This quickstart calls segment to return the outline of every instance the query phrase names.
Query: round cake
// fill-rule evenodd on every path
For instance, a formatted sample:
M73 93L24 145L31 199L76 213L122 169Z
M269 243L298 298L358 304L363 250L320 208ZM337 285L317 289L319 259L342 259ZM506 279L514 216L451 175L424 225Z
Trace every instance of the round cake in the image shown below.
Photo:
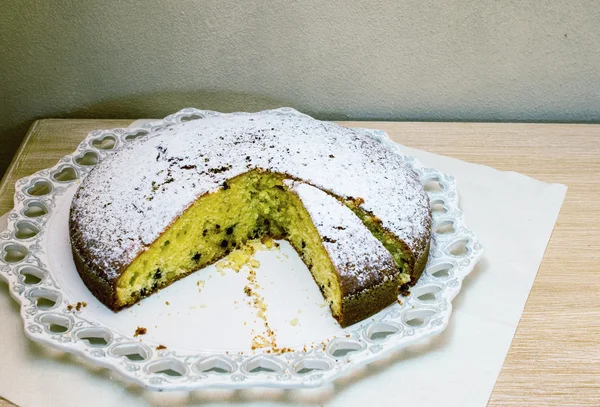
M219 260L250 240L268 237L288 240L304 261L329 304L333 315L344 327L372 315L395 301L400 289L417 281L426 264L431 231L431 213L428 197L416 174L402 158L375 140L360 132L294 112L273 110L251 114L222 114L171 126L130 143L97 165L82 182L72 202L69 225L72 250L77 269L84 283L101 302L116 311L130 305L181 278Z

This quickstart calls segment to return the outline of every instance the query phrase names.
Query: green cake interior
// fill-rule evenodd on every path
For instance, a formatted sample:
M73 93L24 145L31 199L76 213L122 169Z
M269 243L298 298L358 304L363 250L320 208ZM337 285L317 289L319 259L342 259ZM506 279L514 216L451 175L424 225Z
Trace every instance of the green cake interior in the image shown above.
M338 317L342 309L342 294L336 272L307 211L297 195L287 190L283 183L285 176L269 172L254 170L227 181L219 191L202 196L193 204L144 252L123 272L117 284L117 308L122 308L192 272L220 260L236 248L243 246L247 241L267 236L277 239L286 239L294 247L310 270L324 297L329 303L334 317ZM410 255L401 242L385 233L380 226L358 208L348 205L392 254L398 265L403 271L411 270L407 267Z
M344 202L357 216L363 223L375 238L379 240L385 248L389 251L398 267L404 270L412 270L414 265L414 261L407 246L400 240L391 233L383 228L378 218L367 212L359 208L357 202L353 200L348 200Z

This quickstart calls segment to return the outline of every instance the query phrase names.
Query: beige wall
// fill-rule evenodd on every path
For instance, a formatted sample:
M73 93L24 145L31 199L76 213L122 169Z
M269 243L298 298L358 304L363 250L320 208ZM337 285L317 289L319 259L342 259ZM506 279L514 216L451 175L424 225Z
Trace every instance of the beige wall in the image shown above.
M186 106L223 110L252 110L287 105L324 118L509 121L600 121L600 3L596 0L572 1L527 0L367 1L256 1L243 5L237 1L129 1L3 0L0 6L0 174L4 170L29 124L38 117L120 117L161 116Z

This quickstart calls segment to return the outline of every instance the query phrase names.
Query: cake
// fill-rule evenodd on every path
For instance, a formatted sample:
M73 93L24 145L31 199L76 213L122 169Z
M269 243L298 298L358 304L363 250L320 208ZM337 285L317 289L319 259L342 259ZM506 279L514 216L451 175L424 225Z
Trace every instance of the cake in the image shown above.
M127 307L181 278L219 260L249 241L267 236L288 241L306 264L338 322L344 327L367 318L395 301L400 288L416 282L427 262L431 229L431 214L428 197L416 174L401 157L364 133L287 110L276 110L249 114L222 114L175 125L131 142L98 164L82 182L72 201L69 222L71 245L76 267L84 283L99 300L114 311Z

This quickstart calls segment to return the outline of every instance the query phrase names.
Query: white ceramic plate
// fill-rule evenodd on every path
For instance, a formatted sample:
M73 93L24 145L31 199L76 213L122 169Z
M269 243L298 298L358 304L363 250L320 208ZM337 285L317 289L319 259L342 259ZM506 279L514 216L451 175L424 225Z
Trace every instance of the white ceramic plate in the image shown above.
M26 337L54 348L81 356L91 364L112 369L126 379L155 390L190 390L208 387L236 388L262 386L289 388L318 386L362 365L375 361L394 351L442 332L448 323L452 308L451 301L459 292L462 282L482 255L483 248L464 221L453 176L423 166L413 157L404 155L385 133L376 130L360 129L396 152L417 171L430 195L434 218L434 232L427 269L408 297L400 297L398 302L359 324L343 329L334 320L309 272L289 244L282 242L280 249L258 252L255 257L261 262L257 274L260 294L267 306L266 319L260 318L244 292L248 269L218 271L213 265L177 282L133 307L115 314L96 300L79 279L71 256L67 224L71 199L81 181L95 164L131 140L180 122L221 114L216 112L185 109L158 122L147 123L136 129L110 129L91 132L74 153L65 157L55 166L17 181L13 209L8 216L8 228L0 234L0 276L8 282L11 294L20 304ZM266 323L274 331L278 348L290 348L286 353L274 353L266 348L252 349L252 340L258 335L266 335ZM146 327L147 334L133 337L137 327ZM301 114L292 109L282 108L275 111L287 114Z

